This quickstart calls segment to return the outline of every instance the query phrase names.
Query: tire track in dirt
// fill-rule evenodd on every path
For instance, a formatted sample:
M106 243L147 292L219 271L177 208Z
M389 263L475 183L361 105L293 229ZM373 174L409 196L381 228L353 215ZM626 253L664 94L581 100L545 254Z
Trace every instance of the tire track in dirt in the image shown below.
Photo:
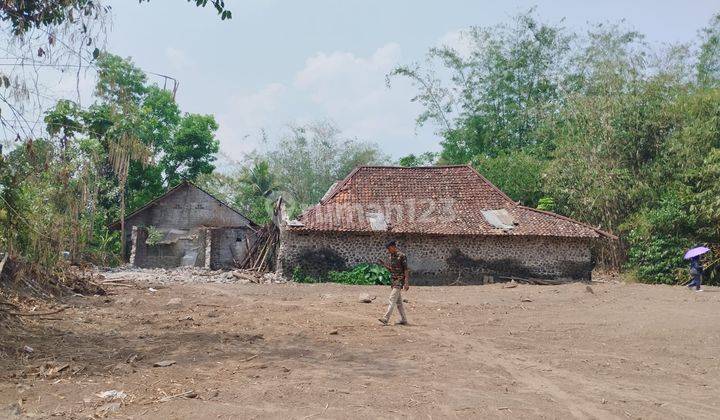
M500 368L506 372L515 380L523 384L528 388L539 393L547 393L565 406L575 418L625 418L606 409L594 407L601 397L593 399L579 397L575 395L603 394L620 401L627 401L631 399L647 403L653 403L647 395L628 389L623 389L622 393L618 393L616 385L603 382L595 382L582 375L547 364L519 359L521 355L502 350L483 342L483 351L468 353L466 357L483 364ZM648 406L643 409L651 412L651 418L667 418L669 409L677 418L717 418L718 412L715 406L695 402L691 403L679 398L672 387L663 386L660 390L653 392L661 394L654 400L664 400L664 410ZM444 342L450 342L460 347L470 344L478 345L476 340L448 332L438 332ZM541 372L553 372L552 379ZM631 417L631 413L623 410L626 417ZM438 338L433 333L427 338Z
M522 384L527 388L541 394L547 394L565 406L575 418L623 418L605 410L597 409L592 406L593 402L589 400L575 397L561 389L552 379L546 378L538 373L532 373L533 367L526 364L523 369L517 366L514 362L504 359L504 354L495 348L483 348L484 352L465 353L464 357L472 359L476 363L499 369L508 374L514 380ZM424 339L413 335L413 338L425 341L425 343L446 344L451 342L460 347L467 344L477 345L476 341L459 339L456 335L434 330L425 329L421 330L413 329L412 334L423 333ZM326 317L331 316L357 322L358 316L349 314L348 312L316 307L308 307L304 309L318 312L322 311L322 315ZM289 306L290 302L273 301L272 304L278 306ZM492 357L485 356L488 350L492 352ZM367 323L357 325L357 327L368 327Z
M416 311L411 311L411 320L418 322L410 329L392 328L382 333L381 327L375 328L374 315L382 305L358 305L350 294L354 289L341 290L331 289L330 299L319 295L322 289L305 294L307 289L296 295L296 290L276 289L269 293L251 286L246 294L222 285L203 285L202 290L219 292L218 302L227 303L227 296L232 296L234 303L228 307L260 301L277 312L289 311L299 318L314 319L317 337L308 337L308 340L322 338L324 328L330 329L339 324L347 328L349 341L384 342L397 337L397 341L422 342L426 356L442 361L438 364L425 362L425 369L433 371L440 381L443 375L463 375L452 370L454 364L467 366L467 361L505 374L522 389L521 396L527 392L526 398L538 395L541 399L527 398L517 410L527 409L537 414L542 410L533 406L545 396L569 416L577 418L617 418L636 417L665 418L669 417L688 418L717 418L718 407L698 401L686 401L677 392L677 383L644 382L643 390L634 390L632 382L580 373L536 360L528 360L528 353L533 351L532 339L509 339L520 344L532 344L517 351L509 350L498 341L497 333L491 333L483 340L456 333L453 324L468 316L468 307L455 311L452 317L437 316L452 306L447 302L426 300L420 295L414 302L418 307ZM369 363L368 359L377 349L370 352L349 346L346 350L349 358L355 355ZM492 377L472 376L467 382L472 386L493 386ZM456 415L448 405L433 407L448 415ZM452 351L447 348L462 349L472 347L472 351ZM620 402L604 406L604 399ZM427 309L442 307L443 311L436 313ZM566 333L552 327L548 332ZM477 400L486 406L488 398ZM295 296L295 300L287 301L287 295ZM462 388L462 392L472 392L471 388ZM452 386L462 386L461 382L455 381ZM615 353L607 353L604 357L613 357ZM422 363L408 362L419 367ZM305 302L298 307L298 299ZM501 337L504 344L509 338ZM621 404L630 404L630 409Z

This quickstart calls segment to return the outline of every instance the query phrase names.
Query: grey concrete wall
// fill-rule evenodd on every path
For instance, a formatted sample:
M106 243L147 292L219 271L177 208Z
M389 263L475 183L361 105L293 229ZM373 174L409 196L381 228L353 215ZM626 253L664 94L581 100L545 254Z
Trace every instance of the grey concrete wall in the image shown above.
M175 235L167 233L168 240L152 245L147 244L147 232L145 228L138 228L137 232L134 259L134 265L143 268L168 268L182 266L206 267L214 270L221 269L231 269L235 267L235 261L242 261L247 253L246 237L252 247L255 237L253 229L245 227L221 227L219 228L196 228L179 235L175 229ZM206 264L206 254L210 254Z
M234 261L242 262L247 253L246 237L251 247L255 238L252 230L245 228L222 228L218 229L211 229L211 249L210 268L214 270L217 269L229 269L234 267Z
M374 263L379 258L387 259L384 244L391 238L397 240L399 248L407 255L412 283L418 285L430 285L451 284L458 281L468 284L483 283L485 277L510 277L573 280L589 280L593 265L589 242L585 240L547 237L477 236L445 236L325 233L298 234L284 230L281 234L281 244L279 252L280 269L284 275L290 276L296 266L308 274L322 277L327 271L346 269L363 262Z
M172 240L152 245L146 244L147 236L147 232L145 228L138 228L138 234L136 238L134 261L134 265L143 268L168 268L182 266L203 266L205 255L205 229L196 229L192 231L187 231L183 234L168 235Z

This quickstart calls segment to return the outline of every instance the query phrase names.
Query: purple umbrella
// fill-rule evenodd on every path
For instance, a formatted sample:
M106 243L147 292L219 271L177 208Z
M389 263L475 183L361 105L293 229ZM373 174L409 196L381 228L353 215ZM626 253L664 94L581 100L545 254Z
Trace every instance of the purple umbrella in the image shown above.
M701 246L701 247L692 248L685 253L684 258L686 260L690 259L697 256L704 254L710 251L710 249L706 247Z

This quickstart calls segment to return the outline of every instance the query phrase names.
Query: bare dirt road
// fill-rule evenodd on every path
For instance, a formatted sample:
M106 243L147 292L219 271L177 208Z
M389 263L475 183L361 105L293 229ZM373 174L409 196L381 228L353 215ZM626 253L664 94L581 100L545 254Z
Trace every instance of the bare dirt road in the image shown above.
M331 285L203 283L156 285L157 292L147 290L152 285L141 281L134 287L112 287L110 296L70 299L68 308L53 320L29 321L23 332L15 328L4 331L0 357L0 417L71 418L99 417L184 419L241 418L628 418L720 418L720 290L712 288L697 294L679 287L605 283L552 286L520 286L415 287L405 294L411 326L381 326L377 320L384 308L389 288ZM358 302L361 292L378 296L371 304ZM118 397L97 395L110 390L123 391ZM159 361L175 361L168 367L153 367ZM31 346L32 353L22 352L22 346Z

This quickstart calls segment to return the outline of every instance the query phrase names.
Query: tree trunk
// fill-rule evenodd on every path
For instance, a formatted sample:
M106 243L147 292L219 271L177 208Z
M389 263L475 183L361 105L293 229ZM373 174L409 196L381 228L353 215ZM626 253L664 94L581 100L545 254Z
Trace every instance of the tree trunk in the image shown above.
M125 180L122 179L120 189L120 215L121 237L121 254L122 258L126 263L126 251L125 253L126 248L125 226Z

